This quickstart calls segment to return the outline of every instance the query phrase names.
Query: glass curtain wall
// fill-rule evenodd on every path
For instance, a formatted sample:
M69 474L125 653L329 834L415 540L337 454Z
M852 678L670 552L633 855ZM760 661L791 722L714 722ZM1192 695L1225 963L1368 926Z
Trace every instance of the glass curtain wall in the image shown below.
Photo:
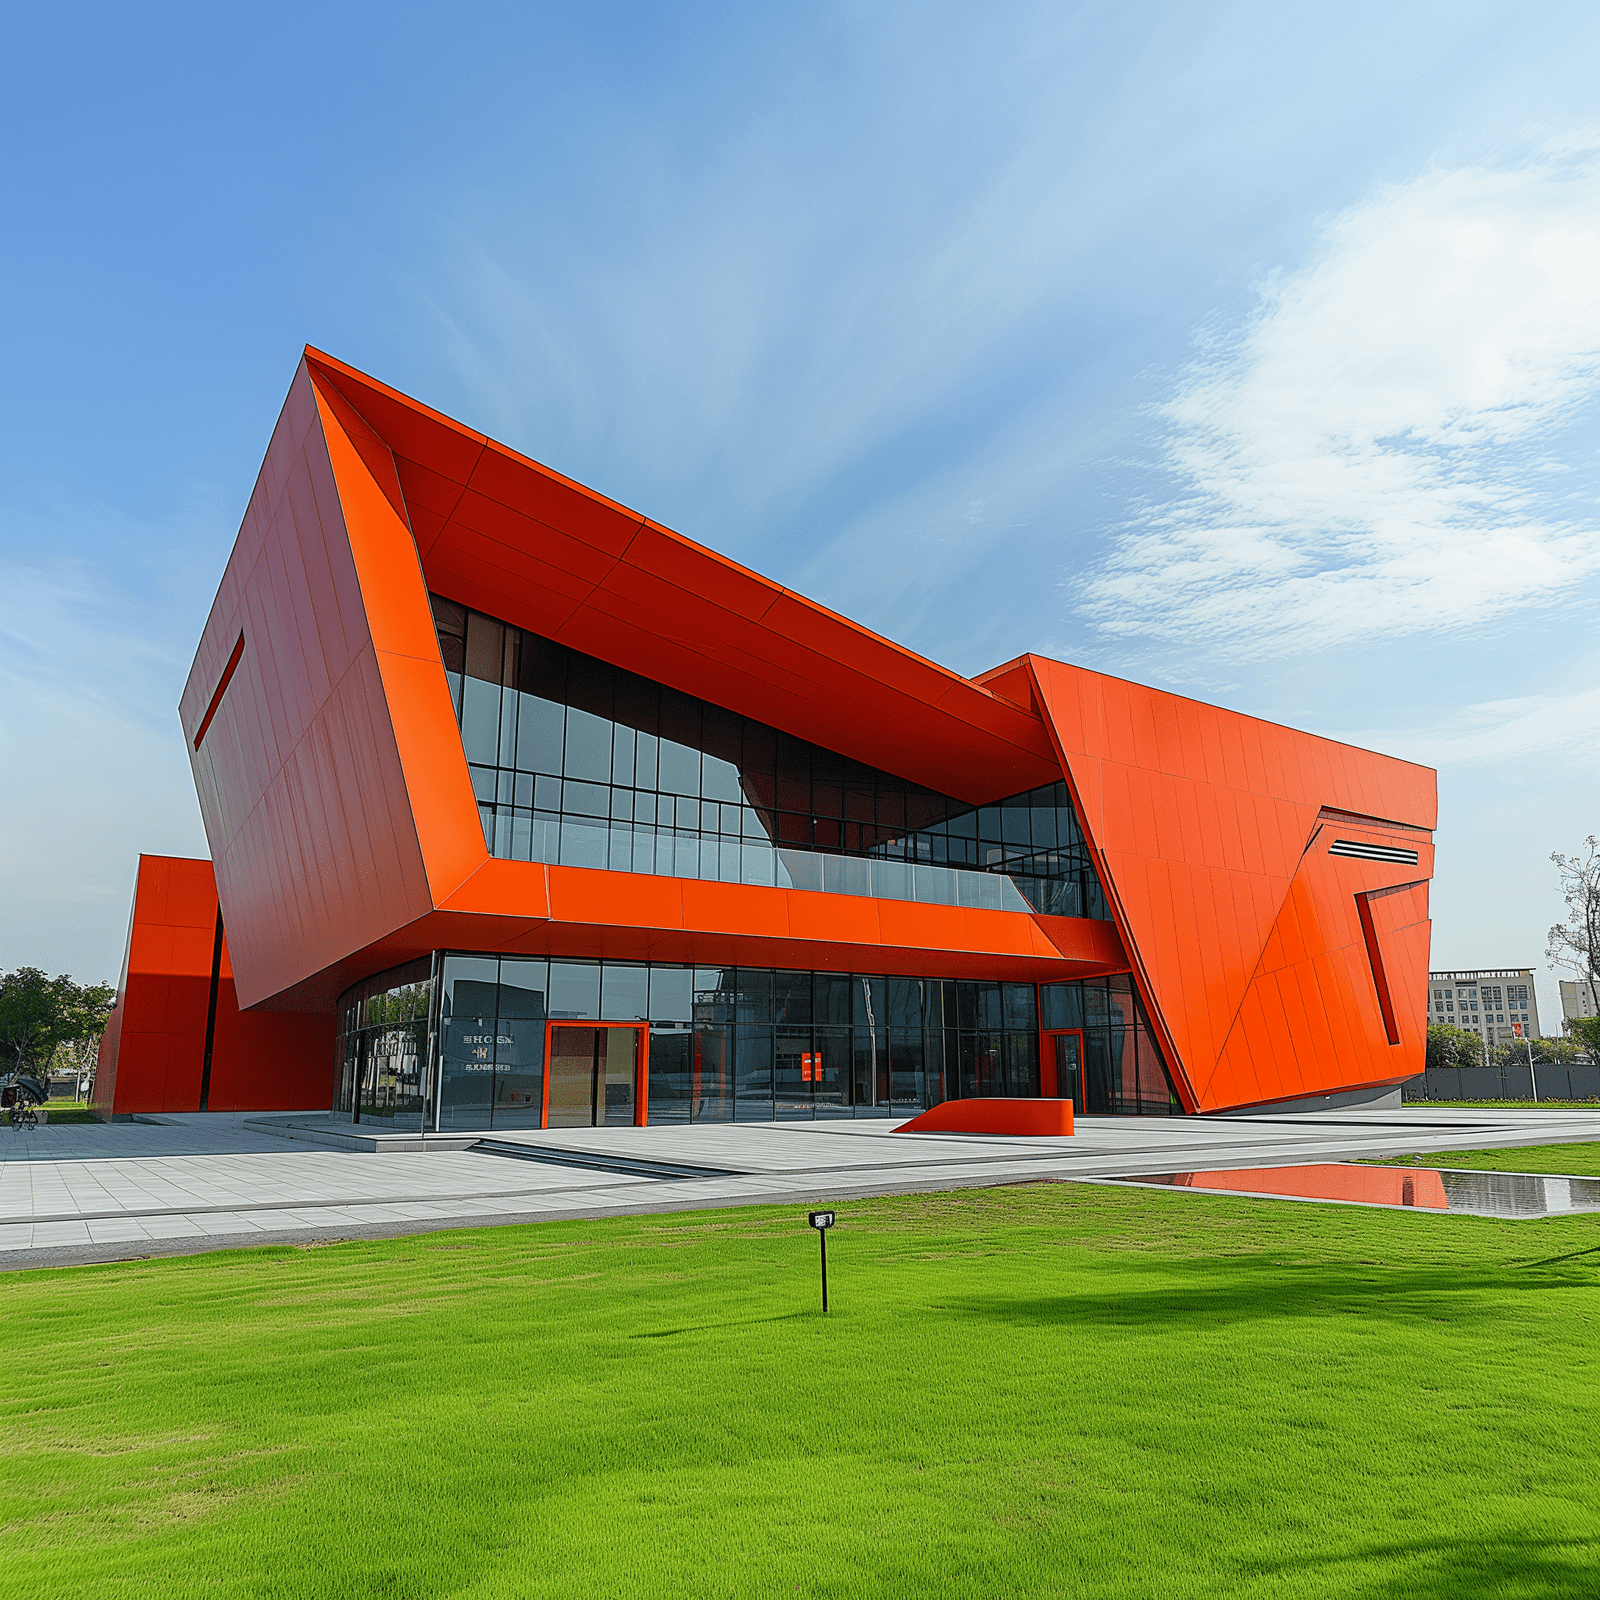
M1167 1115L1178 1109L1154 1042L1125 977L1046 986L735 967L709 967L448 954L441 961L439 1128L538 1127L543 1097L545 1021L639 1023L647 1036L647 1117L650 1124L909 1116L948 1097L1029 1096L1040 1094L1039 1023L1042 996L1046 1026L1083 1028L1093 1110Z
M1182 1107L1173 1091L1161 1052L1143 1006L1126 973L1103 979L1045 985L1040 988L1040 1013L1044 1031L1081 1030L1083 1038L1082 1089L1084 1108L1089 1113L1129 1115L1181 1115Z
M438 1103L431 1107L430 1125L439 1131L541 1127L544 1119L546 1021L549 1016L592 1015L589 1009L570 1012L550 1009L550 962L474 955L445 957L442 966L438 1028L439 1075L432 1087Z
M389 1127L421 1127L424 1108L424 1068L429 1058L429 1026L432 998L432 958L425 958L373 976L343 993L337 1004L339 1046L331 1103L334 1120L381 1123Z
M796 887L1106 919L1109 914L1064 782L975 808L450 602L432 597L438 636L489 849L504 858ZM868 858L858 873L799 866L810 856Z

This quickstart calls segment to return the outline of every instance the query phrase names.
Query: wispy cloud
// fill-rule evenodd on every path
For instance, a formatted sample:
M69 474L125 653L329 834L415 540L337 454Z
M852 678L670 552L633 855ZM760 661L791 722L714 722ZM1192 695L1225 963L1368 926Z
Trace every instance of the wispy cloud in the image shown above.
M1355 744L1372 746L1440 768L1477 768L1502 766L1535 758L1560 760L1585 768L1600 768L1600 687L1566 693L1523 696L1465 706L1442 725L1349 733L1346 737Z
M1562 437L1600 392L1600 166L1592 141L1570 141L1511 167L1440 170L1380 191L1328 221L1307 264L1266 284L1253 317L1231 337L1213 337L1159 410L1165 463L1177 492L1125 527L1088 589L1088 604L1111 632L1208 640L1247 658L1462 627L1555 598L1600 567L1600 523L1562 454Z

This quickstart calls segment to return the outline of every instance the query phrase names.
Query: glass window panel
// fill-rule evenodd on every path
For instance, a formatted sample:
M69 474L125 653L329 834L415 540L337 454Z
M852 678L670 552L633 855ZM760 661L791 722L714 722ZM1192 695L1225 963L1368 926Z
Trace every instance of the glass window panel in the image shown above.
M737 765L707 754L702 763L702 792L708 798L731 804L740 804L745 799Z
M1033 1098L1039 1095L1040 1083L1037 1034L1009 1029L1004 1035L1005 1068L1005 1095L1016 1098Z
M854 1003L853 998L854 982L848 974L818 972L813 975L813 1018L816 1023L849 1026L853 1020Z
M781 1023L808 1024L812 1021L812 974L808 971L779 971L774 974L773 993L775 1020Z
M858 1026L853 1031L853 1099L857 1116L889 1115L889 1099L889 1031L883 1027L866 1028Z
M482 614L474 612L468 618L465 666L469 678L499 686L502 678L504 655L504 625Z
M1002 1032L990 1030L981 1030L973 1036L974 1043L973 1060L977 1095L982 1097L1003 1096L1006 1091L1006 1083Z
M687 1027L671 1028L652 1026L649 1033L648 1052L648 1089L647 1120L652 1125L684 1123L692 1120L695 1082L694 1065L694 1033Z
M602 869L608 866L609 829L603 824L585 822L581 819L569 817L564 820L561 832L559 862L564 865Z
M697 798L700 792L700 752L665 738L660 741L658 749L658 786L662 792Z
M562 808L565 812L596 818L605 818L609 815L610 801L610 790L603 785L584 782L576 782L569 779L563 784L563 801Z
M952 1061L947 1069L946 1054L946 1042L954 1040L954 1035L941 1028L931 1027L925 1031L925 1059L924 1104L930 1107L955 1096L953 1088L947 1086L947 1071L954 1068Z
M613 784L631 787L634 783L635 765L635 735L633 730L621 725L615 725L613 729L613 746L611 780Z
M611 767L612 723L575 707L567 710L563 773L566 777L582 779L603 784L610 779Z
M429 600L437 631L441 634L461 638L465 636L467 611L464 606L435 594L430 593Z
M736 1120L771 1120L774 1114L773 1093L773 1029L769 1026L741 1026L736 1029L736 1083L735 1112Z
M1089 1026L1103 1026L1108 1024L1110 1019L1107 991L1103 980L1086 980L1082 985L1085 1024Z
M1109 1027L1087 1027L1084 1033L1084 1077L1085 1111L1095 1114L1110 1114L1114 1108L1115 1085L1114 1081Z
M549 1014L552 1019L599 1020L600 968L598 963L552 961L550 965L549 988Z
M871 865L871 892L878 898L901 900L913 899L913 868L909 863L889 860L876 860Z
M1013 1029L1034 1029L1037 1023L1037 1014L1034 985L1026 984L1005 984L1002 989L1004 1026Z
M601 1058L597 1088L597 1122L611 1126L629 1126L637 1123L636 1104L639 1057L640 1029L624 1027L599 1030L601 1035Z
M774 1020L774 975L770 969L739 967L736 978L737 1010L736 1020L740 1023L768 1024Z
M1037 804L1031 809L1031 824L1032 844L1035 849L1054 849L1058 841L1055 809L1049 805Z
M503 958L500 963L498 1008L500 1017L533 1018L543 1019L546 1014L546 995L548 987L548 962L541 958Z
M566 708L551 701L524 693L519 696L520 704L517 729L516 765L525 770L554 774L561 772Z
M774 1051L774 1107L777 1120L810 1120L814 1114L814 1092L812 1074L810 1029L780 1027L775 1030Z
M612 665L572 650L568 655L567 692L569 706L589 714L609 726L614 716L617 671Z
M870 1027L882 1028L887 1025L885 979L858 976L853 980L852 993L853 1010L852 1021L857 1028Z
M924 1105L924 1039L920 1027L913 1030L896 1027L890 1030L889 1045L890 1059L889 1102L896 1115L913 1116Z
M727 1121L732 1119L734 1110L733 1029L726 1026L708 1025L697 1022L693 1034L691 1117L693 1121Z
M492 958L453 956L445 958L439 1042L441 1086L438 1123L443 1130L489 1128L493 1086L498 992L498 962Z
M648 733L641 733L636 737L635 764L636 784L640 789L653 790L658 787L658 740Z
M653 1022L688 1023L693 1020L693 1000L694 970L687 967L654 965L649 970L649 1015Z
M628 964L606 961L602 968L600 1017L604 1020L614 1021L645 1020L649 1015L649 968L643 964Z
M978 1057L978 1036L975 1032L947 1030L947 1054L951 1053L950 1040L954 1040L953 1057L955 1061L959 1091L955 1098L974 1098L978 1093L977 1061Z
M696 1023L732 1023L734 1014L736 971L731 968L696 968L694 972L694 1019Z
M817 1117L847 1117L853 1115L850 1097L852 1070L851 1029L818 1027L812 1030L812 1046L814 1057L820 1057L820 1067L814 1062L813 1073L820 1071L820 1077L814 1076L811 1088L814 1113Z
M484 762L492 765L498 761L501 689L498 684L468 676L464 683L461 728L463 748L469 762Z
M1047 1029L1074 1029L1083 1027L1083 1012L1081 987L1076 983L1041 985L1040 992L1043 1026Z
M702 702L664 686L660 690L659 719L659 735L664 745L668 741L695 753L697 772L701 733Z
M490 1127L498 1128L535 1128L542 1125L544 1110L543 1086L545 1023L543 1016L501 1015L496 1028L496 1062ZM513 1003L525 1005L522 989L513 989ZM504 1004L508 993L502 973L501 997Z
M1030 809L1022 804L1009 803L1001 806L1001 836L1008 844L1026 846L1030 845Z
M566 702L568 661L572 653L565 647L531 633L522 632L517 688L523 693L565 706Z
M888 978L884 983L885 996L884 1015L880 1020L895 1029L920 1029L922 1025L922 985L918 979Z
M747 774L754 773L772 776L777 770L777 736L774 729L751 719L742 719L742 769Z
M776 852L780 866L779 884L783 883L786 876L788 885L798 890L819 891L823 888L823 856L811 852L785 849Z
M620 670L616 674L614 712L615 721L636 730L652 742L658 728L659 712L659 691L656 684L638 675Z

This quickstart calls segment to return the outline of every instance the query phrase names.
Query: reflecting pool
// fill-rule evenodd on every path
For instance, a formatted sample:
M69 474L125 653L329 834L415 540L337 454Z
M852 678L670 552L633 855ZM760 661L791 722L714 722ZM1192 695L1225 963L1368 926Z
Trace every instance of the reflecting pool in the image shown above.
M1600 1211L1600 1179L1467 1170L1329 1163L1299 1166L1207 1170L1123 1178L1114 1181L1136 1184L1186 1187L1205 1192L1278 1196L1512 1218L1521 1218Z

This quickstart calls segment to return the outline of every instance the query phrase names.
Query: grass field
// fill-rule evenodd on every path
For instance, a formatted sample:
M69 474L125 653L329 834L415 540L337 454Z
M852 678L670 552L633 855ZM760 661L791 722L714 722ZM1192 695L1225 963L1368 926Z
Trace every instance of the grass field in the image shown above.
M1452 1151L1383 1158L1370 1164L1392 1165L1397 1164L1504 1171L1539 1174L1559 1174L1600 1177L1600 1143L1559 1143L1501 1149Z
M829 1254L835 1313L816 1313L816 1243L797 1207L554 1224L1 1275L0 1593L33 1596L915 1596L1546 1597L1600 1593L1600 1254L1549 1261L1600 1244L1596 1218L1520 1223L1070 1185L1039 1185L843 1204Z
M46 1102L45 1108L49 1113L50 1122L54 1125L99 1123L100 1119L95 1117L88 1103L53 1099Z

